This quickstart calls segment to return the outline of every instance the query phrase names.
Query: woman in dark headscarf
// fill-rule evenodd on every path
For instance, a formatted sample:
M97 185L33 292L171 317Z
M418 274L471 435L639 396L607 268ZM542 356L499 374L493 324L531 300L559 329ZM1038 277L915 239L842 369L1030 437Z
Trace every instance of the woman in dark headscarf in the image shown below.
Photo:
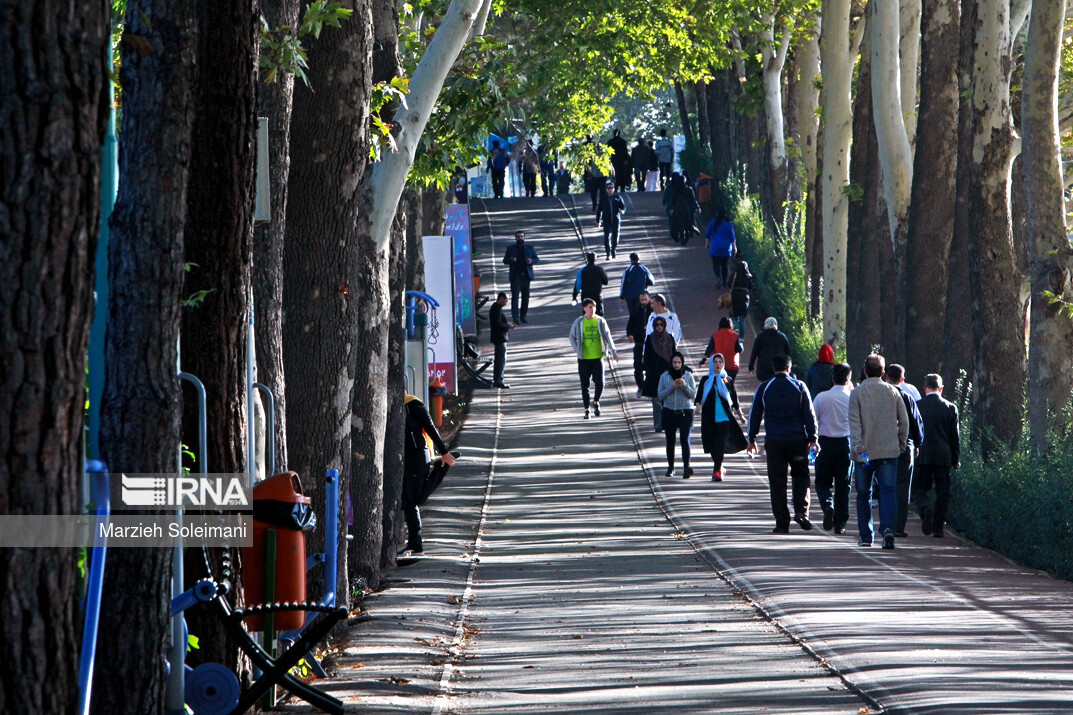
M700 409L703 450L712 457L714 465L712 482L721 482L723 477L722 463L724 455L738 452L746 448L747 442L736 419L743 422L734 383L725 370L725 362L722 354L716 353L711 356L708 375L702 378L698 387L696 401Z
M680 434L683 465L683 479L689 479L695 471L690 465L691 449L690 440L694 414L693 401L696 396L696 386L691 370L685 364L685 357L679 352L675 352L672 357L670 368L659 378L658 395L662 405L662 423L666 433L667 477L674 477L675 444L676 438Z
M745 335L746 320L750 304L750 291L753 286L753 277L746 262L742 260L738 262L730 284L732 301L731 308L731 314L735 329L744 341Z
M672 240L683 245L687 243L692 234L696 232L696 227L693 222L695 213L699 211L699 207L694 190L682 174L674 172L662 199L669 219Z
M667 330L666 320L658 315L653 318L653 331L645 340L642 359L645 375L642 391L642 395L652 399L653 409L653 423L655 432L662 431L661 406L657 398L659 381L661 376L670 366L671 359L676 349L676 344L674 338Z

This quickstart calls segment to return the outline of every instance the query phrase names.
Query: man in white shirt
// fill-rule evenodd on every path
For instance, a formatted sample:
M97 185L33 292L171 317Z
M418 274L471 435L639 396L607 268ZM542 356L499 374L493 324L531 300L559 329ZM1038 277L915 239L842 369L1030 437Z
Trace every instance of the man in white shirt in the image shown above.
M667 308L665 297L661 293L656 293L650 297L650 301L653 307L653 311L649 318L646 328L646 337L653 332L653 320L658 316L665 320L667 332L674 338L676 345L681 342L682 336L682 331L680 322L676 314Z
M851 369L847 363L836 364L833 369L834 383L832 388L819 394L813 403L817 419L817 431L820 450L815 462L815 482L817 494L824 513L823 528L829 531L833 528L836 534L844 534L849 515L849 499L851 480L849 409L849 399L853 386L850 379Z

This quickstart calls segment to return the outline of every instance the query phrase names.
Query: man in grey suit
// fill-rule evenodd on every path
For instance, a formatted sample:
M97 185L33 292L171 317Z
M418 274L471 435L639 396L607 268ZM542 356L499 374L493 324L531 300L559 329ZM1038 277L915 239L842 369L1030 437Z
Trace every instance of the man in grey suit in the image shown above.
M923 423L924 438L916 465L917 472L912 491L912 500L922 520L923 534L943 538L950 491L950 472L960 468L960 451L959 418L957 406L942 397L943 384L940 375L930 373L925 380L925 395L917 404ZM928 493L934 486L935 502L933 507Z

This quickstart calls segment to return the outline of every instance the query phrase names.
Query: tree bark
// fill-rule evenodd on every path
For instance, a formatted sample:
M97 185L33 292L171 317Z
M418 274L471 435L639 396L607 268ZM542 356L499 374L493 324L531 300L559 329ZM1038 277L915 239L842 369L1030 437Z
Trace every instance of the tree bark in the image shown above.
M127 7L126 34L148 42L149 50L142 55L133 43L123 44L121 80L124 91L124 108L120 140L119 191L110 224L109 267L111 298L106 346L107 364L101 416L101 453L112 472L176 472L180 431L180 394L176 371L182 279L183 241L194 114L196 43L196 1L177 0L164 4L142 0L132 0ZM109 552L101 623L137 623L135 628L102 629L98 651L94 706L96 712L163 712L165 704L165 651L170 639L169 597L172 568L171 549L115 549Z
M781 226L787 193L787 159L783 118L782 75L792 33L791 28L781 19L769 13L764 19L764 28L761 34L762 64L761 74L764 91L764 106L768 161L772 194L770 200L775 223ZM776 39L776 25L782 26L782 35Z
M198 0L198 79L195 85L196 106L184 238L184 262L192 267L185 274L184 297L210 290L199 304L182 309L181 361L183 370L192 373L204 383L207 397L207 454L197 454L197 460L205 459L212 472L228 473L255 472L256 466L247 463L248 395L247 356L251 272L257 115L256 106L256 71L259 55L258 0ZM200 638L200 647L191 654L190 663L217 662L239 670L242 676L247 669L239 645L228 638L220 620L208 609L193 609L187 616L188 628ZM197 402L184 400L183 439L197 453L198 415ZM184 572L188 588L205 575L205 557L198 548L186 551ZM222 549L211 549L215 569L222 568ZM231 563L241 563L238 547L231 549ZM241 580L236 580L234 597L241 599Z
M975 8L977 0L961 0L961 10L957 73L959 81L958 130L954 225L950 248L941 374L945 384L955 384L961 372L965 372L969 381L974 379L974 367L969 246L969 215L972 188L971 169L973 158L972 105L971 107L973 54L975 31Z
M871 19L872 103L884 189L884 199L888 210L889 231L893 241L892 251L893 259L892 269L894 285L904 286L906 270L905 246L913 167L910 143L903 112L900 59L900 34L899 5L894 2L870 3ZM899 317L895 322L883 348L893 355L904 355L904 333L903 318ZM904 291L892 291L885 297L884 304L895 302L895 316L902 316L904 312ZM915 63L911 93L915 99Z
M288 468L302 475L307 492L315 504L323 503L323 477L327 468L341 469L340 494L347 495L351 481L351 402L358 373L358 344L367 337L364 325L380 328L385 300L378 277L371 285L367 279L384 265L358 226L367 221L361 194L361 181L369 156L369 113L372 42L370 0L351 0L343 5L355 12L339 27L327 30L309 46L309 87L297 86L294 93L291 134L291 163L284 258L284 366L291 398L288 408ZM347 561L341 558L336 589L341 604L346 604L350 593ZM370 360L362 368L361 377L377 380L379 365ZM323 531L316 531L309 548L318 551L324 540ZM346 524L347 499L340 499L340 524ZM347 552L344 529L338 543L340 555ZM359 522L357 528L366 532L371 525ZM371 527L379 534L379 517Z
M691 119L690 119L688 106L682 84L676 80L674 85L678 110L683 133L687 143L693 143L695 140Z
M4 106L0 123L0 333L0 514L74 514L83 512L79 488L83 468L82 441L86 353L93 302L93 258L99 232L101 152L108 115L106 59L109 55L109 4L100 1L83 3L2 3L0 11L0 93ZM77 610L78 574L75 549L24 549L0 548L0 571L3 575L0 603L0 711L12 713L58 713L75 711L78 699L78 651L82 622Z
M936 0L925 5L921 25L921 65L919 127L916 136L913 182L907 230L906 299L906 349L903 359L909 381L920 385L926 374L939 371L937 359L943 352L950 246L953 237L956 196L957 142L950 139L958 135L959 88L957 71L960 0Z
M922 0L900 0L899 17L900 30L899 35L899 61L901 112L910 148L910 162L914 154L915 140L918 123L917 109L918 105L918 82L921 46L921 36Z
M985 456L997 450L1015 448L1022 430L1023 390L1026 376L1024 333L1024 277L1018 270L1013 242L1009 202L1011 171L1015 145L1009 90L1012 72L1009 0L979 0L976 10L972 76L973 158L970 174L969 239L975 366L974 408L978 423L983 429Z
M846 302L847 266L846 260L849 200L843 190L849 183L850 175L849 155L853 115L851 109L851 77L855 53L850 36L850 0L828 0L822 7L822 30L820 46L823 81L822 101L824 114L823 176L824 316L824 341L832 345L838 345L846 340L847 307Z
M809 314L817 318L821 312L822 258L822 229L819 219L819 192L820 188L819 157L820 122L816 110L820 105L819 89L817 85L820 69L820 56L819 41L821 20L817 13L814 27L805 30L795 47L794 60L797 80L794 86L797 96L796 101L798 140L805 177L804 197L805 201L805 247L806 269L810 277Z
M701 149L710 149L710 122L708 114L707 91L707 82L700 81L692 83L693 92L697 109L697 118L698 140Z
M1058 79L1066 0L1034 0L1032 7L1025 56L1022 110L1024 195L1027 212L1027 244L1030 260L1031 300L1028 382L1028 411L1032 446L1039 454L1048 451L1048 433L1053 419L1069 400L1073 387L1073 379L1068 366L1069 356L1073 351L1073 319L1056 300L1073 301L1070 289L1073 254L1066 228L1058 122Z
M271 209L271 220L254 228L252 284L256 314L255 343L258 380L267 386L273 393L275 405L275 463L277 472L284 471L288 462L286 404L286 383L283 359L283 262L290 163L290 130L295 76L290 73L279 73L273 84L261 83L258 88L258 115L268 118ZM299 16L299 0L261 0L263 14L270 27L297 27Z

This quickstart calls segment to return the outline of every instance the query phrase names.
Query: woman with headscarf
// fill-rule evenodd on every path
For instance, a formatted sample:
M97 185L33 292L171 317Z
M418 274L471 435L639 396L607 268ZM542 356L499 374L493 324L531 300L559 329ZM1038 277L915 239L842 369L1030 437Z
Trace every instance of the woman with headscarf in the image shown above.
M694 190L681 173L674 172L663 197L663 202L665 206L669 220L671 237L674 242L685 245L696 229L693 219L695 213L699 211L699 207Z
M662 406L662 423L666 436L667 469L666 478L674 477L675 445L676 437L680 435L683 465L683 479L689 479L695 471L690 465L691 450L690 440L694 414L693 403L697 393L696 385L691 370L685 364L685 357L677 350L672 356L670 368L661 375L658 388L658 396Z
M834 369L835 365L833 347L825 342L818 350L818 359L809 368L806 375L805 383L813 400L820 394L830 389L834 384Z
M667 320L657 315L652 320L653 332L645 339L642 360L645 376L642 388L642 396L651 398L653 407L653 425L656 432L662 431L662 408L658 399L658 389L660 377L670 368L671 359L676 350L676 341L667 329Z
M732 278L730 287L732 300L731 309L731 315L735 330L744 340L745 334L746 318L748 314L750 303L750 291L753 286L753 277L746 262L739 261Z
M696 402L700 409L703 450L712 457L714 465L712 482L721 482L723 478L723 455L739 452L746 448L747 441L737 421L744 423L744 419L741 413L734 384L725 370L725 362L722 354L716 353L711 356L708 375L702 378L698 387Z

